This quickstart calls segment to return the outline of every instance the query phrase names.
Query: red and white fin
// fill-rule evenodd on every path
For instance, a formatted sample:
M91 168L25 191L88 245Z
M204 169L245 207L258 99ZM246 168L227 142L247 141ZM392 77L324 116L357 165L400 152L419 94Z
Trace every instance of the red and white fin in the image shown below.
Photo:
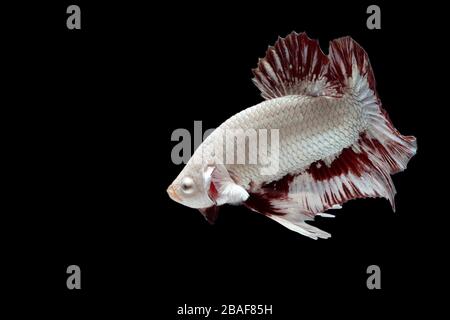
M327 233L306 224L305 221L312 220L317 215L327 216L324 211L335 208L352 199L372 197L380 197L388 199L395 211L394 197L396 192L390 175L404 170L417 149L416 140L414 136L403 136L396 130L382 106L375 87L375 80L368 56L361 46L348 36L330 42L329 56L320 55L317 42L310 40L306 35L293 33L284 39L279 39L274 48L269 48L266 58L259 63L255 73L255 83L261 91L264 98L268 99L290 94L329 95L351 94L359 103L368 124L367 129L361 133L357 142L337 155L315 162L298 175L288 175L277 181L265 185L252 187L245 205L253 210L264 214L292 230L315 239L329 237Z
M249 196L248 192L245 189L234 182L224 165L220 164L208 166L204 173L204 180L205 186L208 191L208 197L215 203L212 207L198 209L201 213L210 224L214 224L218 217L219 211L219 206L226 203L231 204L238 204L247 200Z
M249 196L248 192L241 186L235 183L235 182L231 177L226 168L223 164L216 164L207 169L205 175L205 183L208 190L208 194L211 199L218 206L225 204L238 204L246 200Z
M415 138L411 136L403 136L396 130L385 111L381 106L381 102L377 94L375 86L375 80L368 56L362 47L350 37L339 38L330 42L328 57L321 51L318 41L310 39L305 33L297 33L293 32L285 38L279 38L273 47L269 47L264 58L259 61L257 67L253 72L255 76L253 80L265 99L270 99L287 95L340 96L346 91L358 99L369 123L369 127L365 133L366 140L362 141L359 147L365 152L369 153L376 152L381 162L390 167L390 172L394 173L404 170L410 158L415 154L417 147Z
M382 106L376 90L375 80L368 56L364 49L350 37L345 37L334 40L330 44L329 54L330 64L330 76L338 81L342 87L342 91L348 91L358 100L368 121L368 127L366 131L361 134L361 139L353 148L359 152L366 153L371 161L378 167L392 174L405 170L410 158L416 153L417 147L415 136L403 136L396 130Z
M264 58L259 60L257 67L252 70L254 75L253 81L260 91L263 98L268 99L289 95L301 95L320 96L322 95L333 96L338 94L337 89L340 86L333 79L328 77L328 66L329 62L328 58L322 51L317 40L312 40L304 33L297 34L293 32L285 38L278 38L274 46L269 47Z
M312 220L317 216L332 217L324 212L331 209L339 209L342 204L352 199L382 197L388 199L394 208L395 189L389 173L377 167L369 158L369 154L356 152L351 148L347 148L328 166L322 161L318 161L312 164L308 169L301 173L293 176L289 175L279 180L252 190L250 196L244 204L253 210L264 214L292 230L304 234L308 232L305 228L305 221ZM311 238L320 237L318 233L314 233Z

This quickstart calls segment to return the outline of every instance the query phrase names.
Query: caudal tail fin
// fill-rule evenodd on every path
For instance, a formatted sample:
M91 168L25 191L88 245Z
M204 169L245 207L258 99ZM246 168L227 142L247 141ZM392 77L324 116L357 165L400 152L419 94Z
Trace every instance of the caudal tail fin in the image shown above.
M269 47L265 57L259 60L257 67L253 71L255 76L253 80L266 100L288 95L324 96L340 98L344 95L350 95L358 101L367 124L356 142L351 147L345 148L330 164L320 160L313 163L305 170L297 174L285 176L279 180L253 188L245 205L253 210L266 215L290 229L312 238L327 238L329 234L309 227L305 222L352 199L374 197L382 197L388 199L395 210L394 196L396 192L391 175L405 169L412 156L416 153L417 148L415 136L402 136L394 127L382 105L376 91L375 80L368 56L364 49L350 37L339 38L330 43L329 54L325 55L321 50L318 42L307 37L305 33L298 34L294 32L283 38L279 38L273 47Z
M407 164L411 158L416 152L417 148L416 138L412 136L404 136L399 133L391 122L387 113L383 108L380 100L376 91L375 80L368 56L362 47L350 37L345 37L334 40L330 44L329 57L330 62L329 69L329 77L339 82L342 91L348 91L358 100L369 123L368 129L361 136L360 142L355 147L366 153L377 166L385 168L388 173L393 174L406 169Z

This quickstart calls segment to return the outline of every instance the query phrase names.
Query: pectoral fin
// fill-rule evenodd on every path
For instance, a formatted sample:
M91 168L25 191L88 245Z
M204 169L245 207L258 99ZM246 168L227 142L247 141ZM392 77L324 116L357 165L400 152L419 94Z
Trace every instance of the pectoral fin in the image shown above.
M218 164L213 171L211 177L211 183L217 192L215 201L217 205L221 205L226 203L231 204L237 204L243 202L247 200L249 196L248 192L241 186L235 183L235 182L231 177L224 165Z

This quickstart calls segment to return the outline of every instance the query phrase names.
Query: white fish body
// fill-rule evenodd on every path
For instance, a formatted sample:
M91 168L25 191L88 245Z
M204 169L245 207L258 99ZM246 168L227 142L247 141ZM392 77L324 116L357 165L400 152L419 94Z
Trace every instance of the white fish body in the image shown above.
M330 216L323 211L336 208L348 200L367 197L383 197L389 199L393 207L395 191L390 175L405 169L408 161L416 152L415 138L400 135L388 118L376 93L374 77L366 52L349 37L335 40L331 43L328 57L321 52L317 42L310 39L304 34L292 33L269 48L266 57L259 62L254 81L266 100L229 118L203 142L168 191L173 199L186 205L200 209L208 220L214 221L217 215L217 206L227 203L243 203L250 208L271 218L290 229L312 238L329 238L329 234L304 222L317 215ZM226 134L237 130L246 138L248 132L278 132L276 150L277 170L263 174L263 170L267 165L260 162L249 162L253 155L258 160L259 150L250 148L248 141L242 140L245 162L237 163L226 156L230 150ZM268 156L273 155L274 141L267 139ZM232 150L234 154L240 153L237 141ZM183 181L188 183L193 188L184 190Z
M288 174L296 174L307 168L315 161L331 158L338 155L343 149L351 146L358 140L359 136L367 127L367 120L364 116L358 102L349 95L341 98L328 97L324 96L315 97L300 95L292 95L268 100L242 111L226 121L218 129L218 135L211 135L197 151L199 157L205 154L205 148L217 148L216 144L223 144L225 149L225 138L222 133L232 129L256 129L279 130L279 170L271 175L261 175L261 164L253 165L243 164L225 163L225 167L232 173L234 177L238 177L241 185L247 187L252 183L257 185L278 180ZM271 139L267 140L269 151ZM247 162L250 156L246 154Z

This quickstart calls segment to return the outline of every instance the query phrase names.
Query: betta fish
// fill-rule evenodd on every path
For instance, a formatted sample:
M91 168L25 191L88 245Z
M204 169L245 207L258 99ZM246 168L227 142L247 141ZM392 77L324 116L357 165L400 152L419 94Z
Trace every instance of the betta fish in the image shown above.
M264 58L260 59L253 73L253 81L265 100L236 114L224 122L205 139L167 190L171 199L189 207L198 209L211 224L217 219L219 206L226 204L243 205L274 220L291 230L313 239L329 238L330 234L307 223L317 216L334 217L327 210L340 208L343 203L353 199L378 197L387 199L395 211L394 197L396 192L391 175L404 170L417 148L415 136L402 136L393 125L377 94L374 75L367 53L356 41L348 36L330 41L328 56L322 52L317 40L312 40L304 33L293 33L284 38L279 38L273 47L269 47ZM275 170L265 170L271 162L276 163ZM250 144L252 137L257 140L257 148L253 148ZM227 132L235 132L233 139L228 139ZM233 161L237 157L243 157L244 161ZM267 132L275 132L268 140ZM258 134L245 134L252 130ZM268 152L258 152L258 148Z

